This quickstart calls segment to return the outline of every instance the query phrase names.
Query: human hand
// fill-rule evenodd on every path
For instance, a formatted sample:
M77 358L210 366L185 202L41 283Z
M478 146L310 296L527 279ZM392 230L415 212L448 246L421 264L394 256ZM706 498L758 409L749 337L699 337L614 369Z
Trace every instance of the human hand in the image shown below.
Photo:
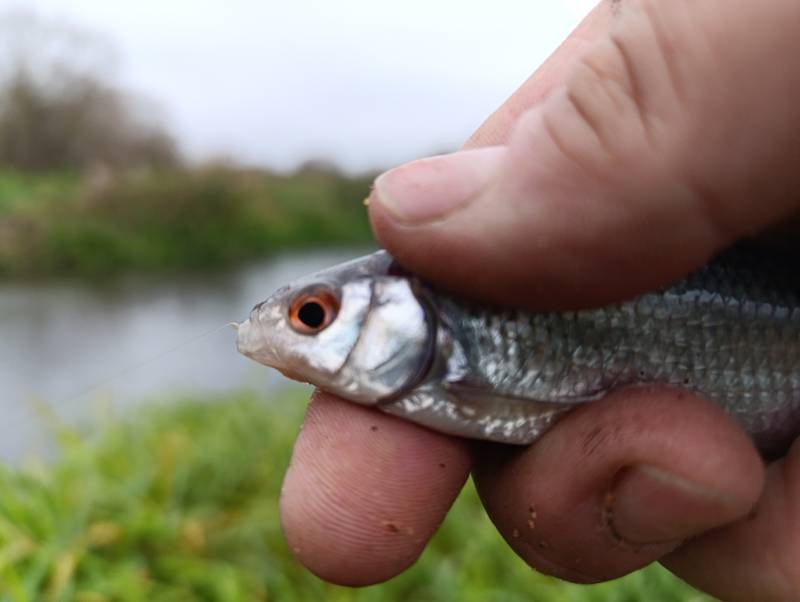
M800 206L800 68L800 4L792 0L757 3L734 0L631 0L602 3L534 76L477 131L463 152L404 165L378 178L369 211L378 239L402 264L446 288L473 298L534 309L564 309L610 302L657 287L704 263L715 251L792 216ZM669 390L623 390L568 414L538 443L525 449L475 443L449 437L320 393L311 404L283 489L282 512L285 534L298 557L311 571L333 582L361 585L388 579L411 565L438 526L471 470L488 514L513 549L537 570L584 583L616 577L657 560L697 587L727 600L791 600L800 592L800 446L766 468L741 430L711 403ZM528 523L532 506L536 513L536 530L521 528ZM387 520L403 528L387 538Z

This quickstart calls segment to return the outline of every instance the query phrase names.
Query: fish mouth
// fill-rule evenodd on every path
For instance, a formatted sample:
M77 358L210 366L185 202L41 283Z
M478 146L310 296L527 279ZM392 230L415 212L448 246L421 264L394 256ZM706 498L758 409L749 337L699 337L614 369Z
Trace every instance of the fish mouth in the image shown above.
M256 331L250 318L244 321L238 324L237 329L236 347L239 352L248 357L256 359L257 352L262 351L261 346L257 340Z
M294 371L285 368L274 349L264 338L261 327L262 325L257 317L252 317L238 324L237 331L236 347L239 352L249 358L259 363L278 370L285 373ZM291 378L305 382L303 379L296 376L287 374Z
M264 344L263 338L259 336L257 318L255 324L252 319L248 319L243 322L237 324L237 336L236 345L239 352L251 359L277 370L289 379L305 383L309 382L307 378L299 372L285 366L274 356Z

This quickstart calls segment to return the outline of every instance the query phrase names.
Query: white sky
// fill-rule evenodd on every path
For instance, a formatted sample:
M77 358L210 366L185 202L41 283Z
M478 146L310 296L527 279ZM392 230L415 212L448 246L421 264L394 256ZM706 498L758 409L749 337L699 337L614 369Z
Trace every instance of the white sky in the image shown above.
M589 8L590 0L537 1L523 0L407 0L403 3L362 0L143 0L135 1L81 0L0 0L0 10L23 6L47 16L56 16L105 34L118 45L122 59L119 80L162 103L173 131L194 157L229 156L245 162L288 169L307 159L326 159L353 171L385 166L458 146L554 49Z

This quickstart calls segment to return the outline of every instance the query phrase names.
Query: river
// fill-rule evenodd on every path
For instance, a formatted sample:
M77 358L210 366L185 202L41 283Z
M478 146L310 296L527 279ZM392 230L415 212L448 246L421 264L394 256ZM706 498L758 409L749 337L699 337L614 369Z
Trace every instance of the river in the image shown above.
M0 410L4 418L0 426L0 459L10 461L48 450L50 444L40 407L44 406L69 423L86 419L99 404L128 408L138 401L187 394L223 393L243 388L274 389L287 382L280 374L248 360L235 351L235 330L223 326L246 317L253 305L290 279L365 253L361 250L323 251L284 255L231 270L196 274L125 277L102 283L53 282L0 285Z

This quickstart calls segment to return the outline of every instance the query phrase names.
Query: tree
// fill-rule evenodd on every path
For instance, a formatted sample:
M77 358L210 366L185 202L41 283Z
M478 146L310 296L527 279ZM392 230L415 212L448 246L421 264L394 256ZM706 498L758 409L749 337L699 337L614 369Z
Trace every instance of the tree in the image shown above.
M21 169L38 170L67 168L84 169L100 164L114 168L172 166L180 161L176 143L163 124L152 117L158 113L150 102L114 84L111 74L116 63L113 45L102 37L62 22L44 19L27 12L12 12L0 17L0 40L7 51L0 59L0 163Z

